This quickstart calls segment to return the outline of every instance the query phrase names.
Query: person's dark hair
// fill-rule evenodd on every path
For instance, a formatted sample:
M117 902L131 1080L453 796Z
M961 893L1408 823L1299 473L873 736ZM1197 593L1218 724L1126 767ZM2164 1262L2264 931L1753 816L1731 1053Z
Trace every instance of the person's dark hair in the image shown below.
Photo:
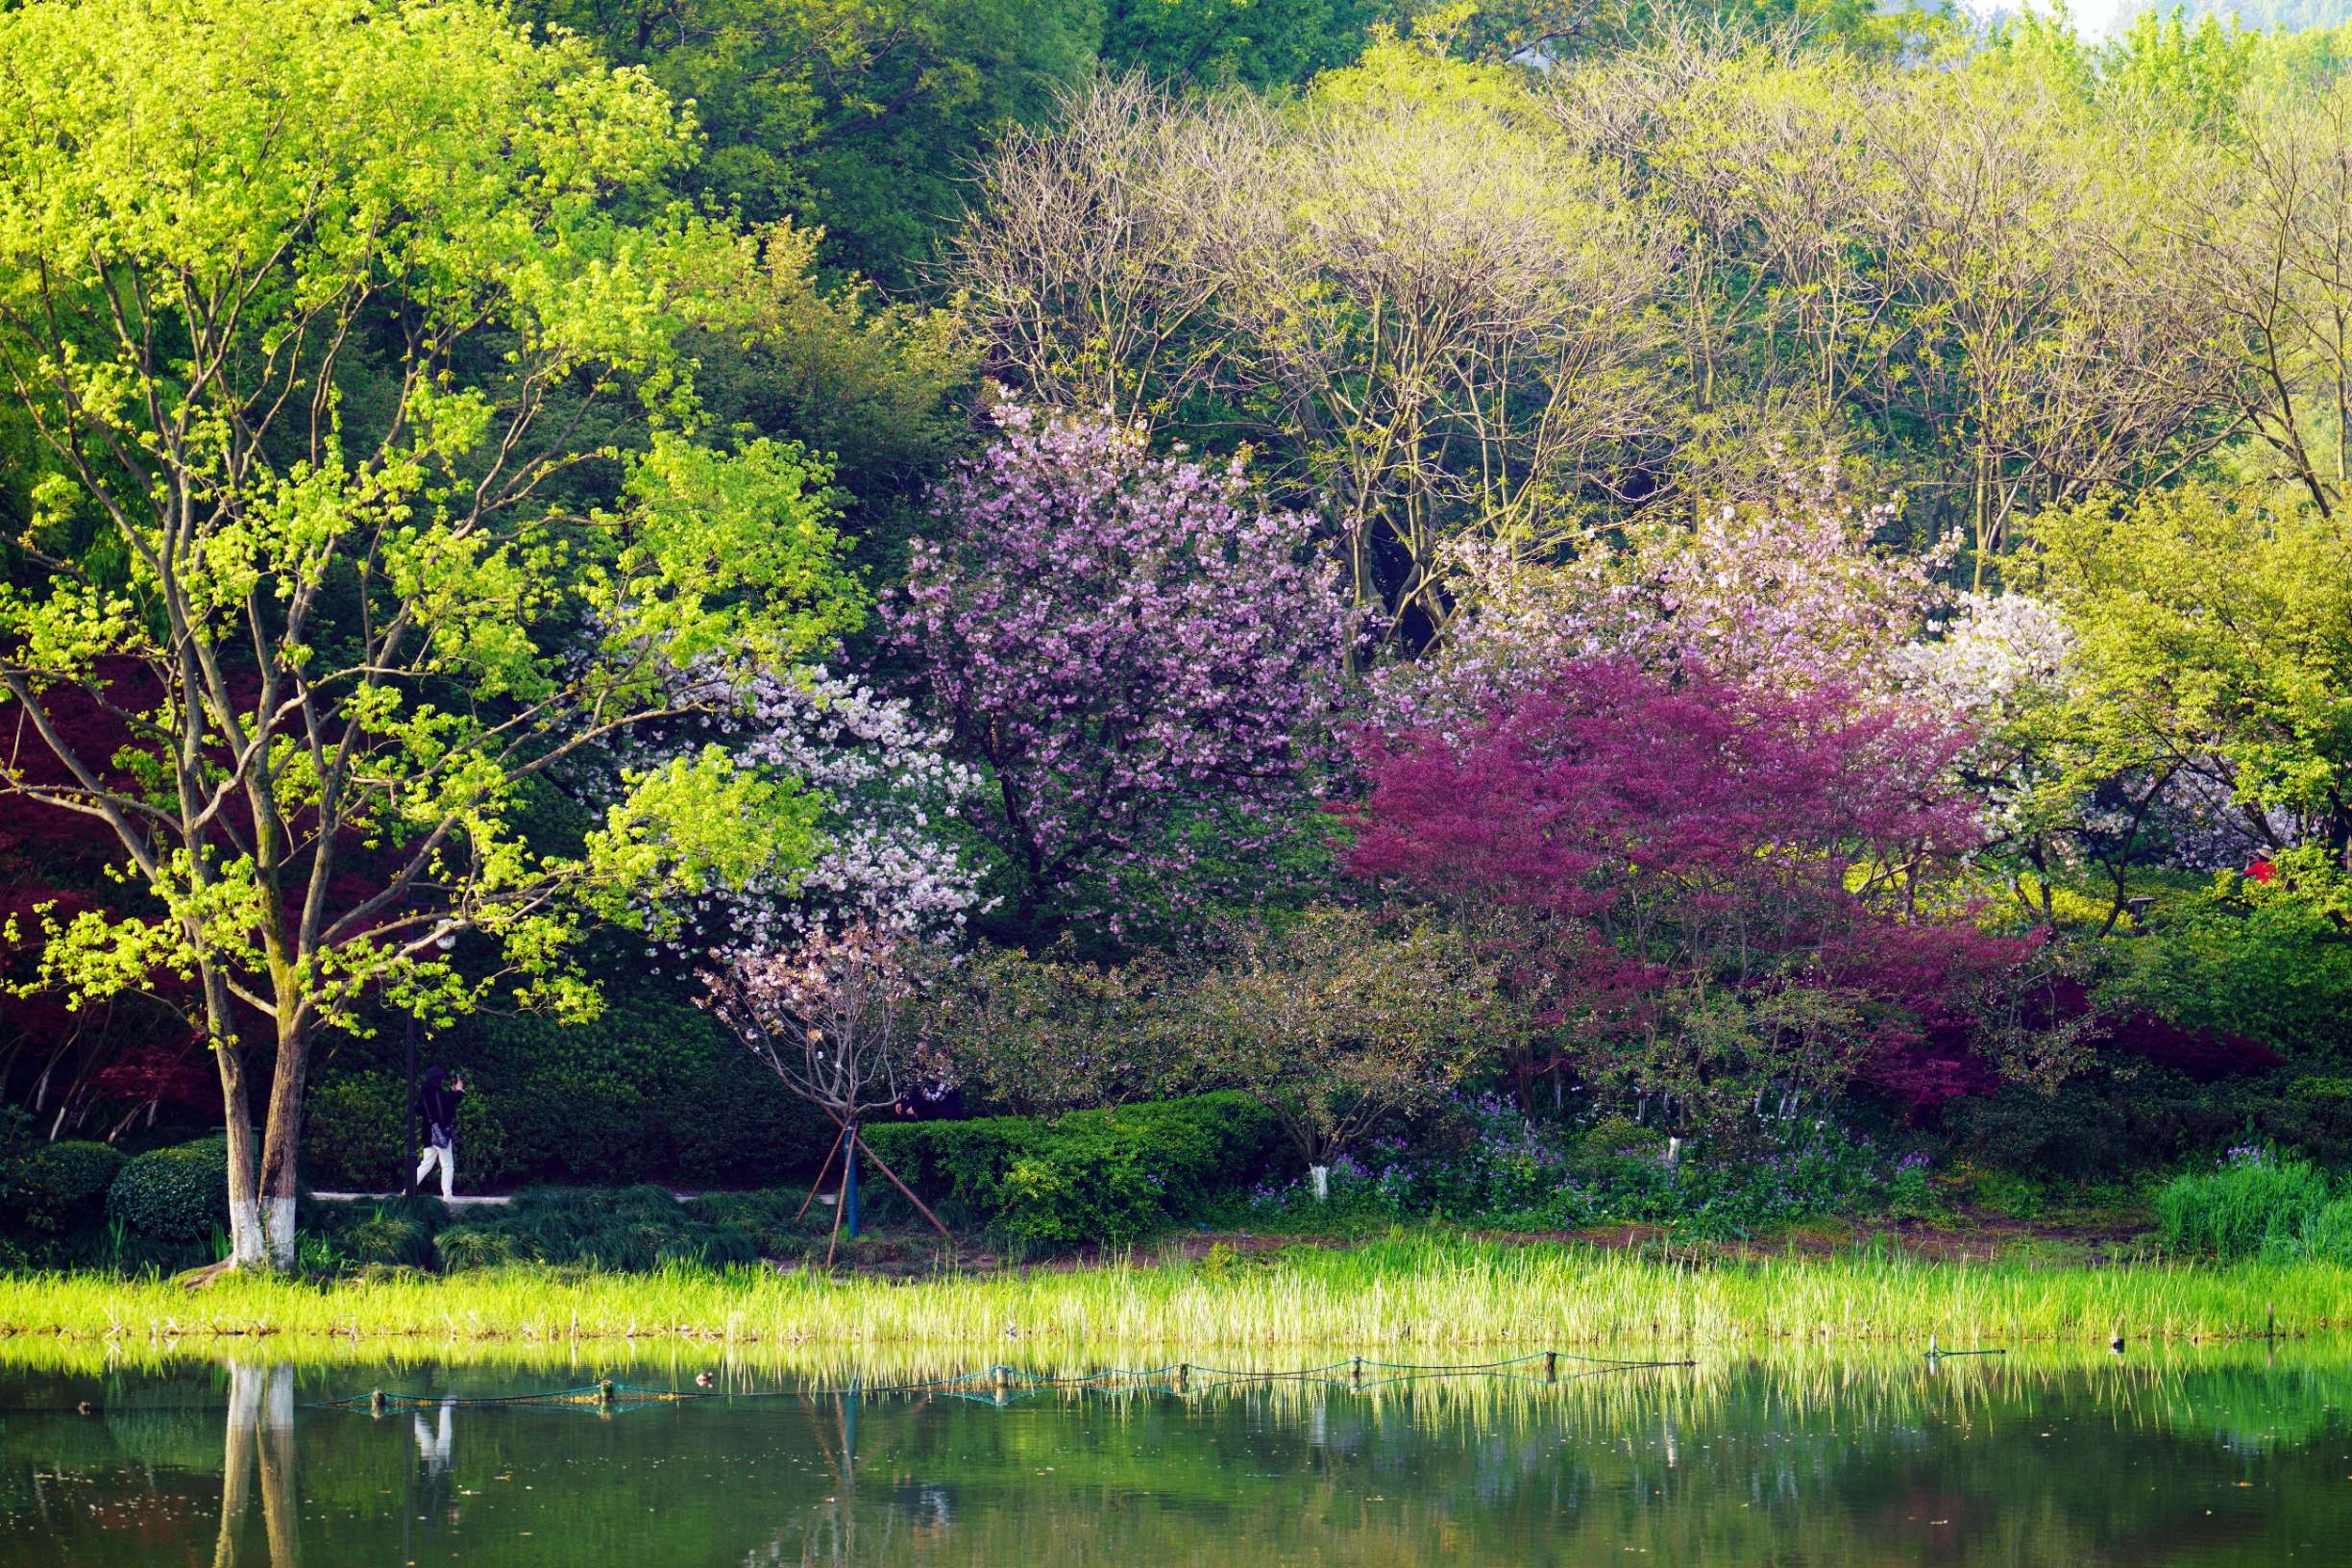
M447 1076L445 1070L436 1065L424 1069L420 1079L421 1090L429 1091L442 1086Z

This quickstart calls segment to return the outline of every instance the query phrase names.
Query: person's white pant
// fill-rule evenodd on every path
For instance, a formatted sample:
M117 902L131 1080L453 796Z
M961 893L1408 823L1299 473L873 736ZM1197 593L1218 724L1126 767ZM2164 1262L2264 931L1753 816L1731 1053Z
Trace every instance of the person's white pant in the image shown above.
M415 1184L422 1186L437 1160L440 1166L440 1182L441 1195L446 1199L453 1195L454 1174L453 1160L453 1146L450 1144L433 1144L427 1148L416 1171Z

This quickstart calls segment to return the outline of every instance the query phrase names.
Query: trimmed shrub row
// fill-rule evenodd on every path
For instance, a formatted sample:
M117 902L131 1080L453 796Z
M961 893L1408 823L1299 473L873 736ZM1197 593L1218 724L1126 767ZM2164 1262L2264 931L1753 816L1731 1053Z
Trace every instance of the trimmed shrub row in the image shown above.
M720 1194L680 1202L662 1188L648 1186L623 1189L540 1188L519 1192L508 1205L452 1223L444 1205L429 1197L409 1197L383 1204L315 1209L307 1218L341 1259L353 1264L433 1268L452 1272L523 1262L613 1270L645 1270L674 1262L719 1265L752 1262L764 1256L791 1256L806 1248L806 1231L792 1222L801 1193L779 1191Z
M69 1140L33 1145L12 1160L6 1178L7 1195L19 1221L28 1228L52 1237L92 1225L104 1210L108 1194L125 1162L123 1154L106 1142Z
M227 1140L223 1135L148 1152L123 1163L106 1196L106 1213L140 1236L165 1241L187 1242L205 1239L229 1226L227 1192Z

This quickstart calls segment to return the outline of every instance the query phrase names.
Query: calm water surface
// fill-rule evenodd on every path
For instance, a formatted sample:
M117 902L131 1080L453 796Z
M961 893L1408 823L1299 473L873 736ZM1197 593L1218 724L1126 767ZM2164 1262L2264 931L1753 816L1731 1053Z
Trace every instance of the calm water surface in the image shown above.
M1217 1564L1615 1563L1641 1556L1677 1564L2352 1564L2352 1346L2333 1351L2048 1359L1752 1360L1735 1358L1549 1385L1486 1378L1112 1396L1052 1392L1008 1398L787 1392L806 1374L689 1360L486 1367L156 1360L136 1369L60 1357L42 1367L0 1360L0 1563L57 1565L591 1564L624 1568L728 1563ZM715 1398L632 1409L444 1404L374 1415L325 1404L374 1387L467 1399L575 1384L603 1374L685 1390L705 1365L719 1377Z

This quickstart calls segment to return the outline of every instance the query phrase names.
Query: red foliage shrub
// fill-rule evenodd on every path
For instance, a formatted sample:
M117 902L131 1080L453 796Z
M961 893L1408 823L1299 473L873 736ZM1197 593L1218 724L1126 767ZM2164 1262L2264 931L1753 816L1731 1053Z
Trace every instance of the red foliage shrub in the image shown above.
M1912 1099L1945 1097L1988 1081L1978 1038L1989 1016L2015 1017L2011 987L2035 943L1922 914L1918 895L1974 837L1971 804L1946 789L1947 762L1965 738L1888 709L1859 709L1834 688L1790 696L1733 685L1698 671L1670 681L1615 659L1570 661L1471 733L1364 734L1358 745L1370 788L1358 813L1353 870L1409 895L1452 906L1473 919L1500 911L1505 941L1517 947L1515 981L1570 1046L1564 1056L1517 1064L1521 1076L1655 1046L1708 1007L1782 998L1772 1017L1790 1018L1795 992L1837 1003L1805 1011L1802 1028L1862 1047L1859 1072Z

